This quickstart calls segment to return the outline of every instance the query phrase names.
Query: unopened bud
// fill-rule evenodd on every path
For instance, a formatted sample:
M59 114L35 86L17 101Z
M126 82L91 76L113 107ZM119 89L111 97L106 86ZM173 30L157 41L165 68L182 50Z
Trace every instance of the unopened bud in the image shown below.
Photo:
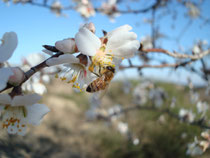
M65 39L60 41L57 41L55 44L56 49L57 49L62 52L65 53L75 53L76 51L76 44L74 39L70 38L69 39Z
M91 22L92 23L88 23L83 26L85 27L92 32L95 33L96 29L94 24Z
M11 67L11 69L13 73L13 75L9 77L8 83L12 85L16 86L20 84L21 84L25 77L24 72L18 67Z

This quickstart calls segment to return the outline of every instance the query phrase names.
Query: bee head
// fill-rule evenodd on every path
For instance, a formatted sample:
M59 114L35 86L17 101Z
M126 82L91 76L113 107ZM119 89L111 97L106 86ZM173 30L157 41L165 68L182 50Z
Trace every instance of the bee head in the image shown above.
M115 72L115 68L111 66L107 66L106 69L113 72L114 74Z

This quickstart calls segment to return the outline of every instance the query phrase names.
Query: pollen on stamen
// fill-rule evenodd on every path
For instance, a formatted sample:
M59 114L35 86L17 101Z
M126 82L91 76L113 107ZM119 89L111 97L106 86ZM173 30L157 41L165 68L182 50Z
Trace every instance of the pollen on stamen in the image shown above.
M55 78L58 78L59 77L57 73L55 76Z
M59 78L63 81L64 81L68 78L64 77Z

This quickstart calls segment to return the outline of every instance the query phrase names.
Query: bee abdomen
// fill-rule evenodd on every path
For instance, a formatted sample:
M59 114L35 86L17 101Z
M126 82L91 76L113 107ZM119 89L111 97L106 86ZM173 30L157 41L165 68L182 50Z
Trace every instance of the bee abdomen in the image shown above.
M96 79L96 80L89 84L87 88L86 87L86 91L91 93L96 92L100 90L104 90L106 88L106 84L103 80L103 82L98 79Z

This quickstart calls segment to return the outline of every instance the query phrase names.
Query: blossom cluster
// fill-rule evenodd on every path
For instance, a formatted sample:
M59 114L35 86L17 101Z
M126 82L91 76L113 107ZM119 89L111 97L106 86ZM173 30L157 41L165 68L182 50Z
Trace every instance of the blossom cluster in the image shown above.
M86 89L93 81L99 77L102 77L100 82L106 82L105 84L107 84L105 73L110 66L114 70L113 74L117 71L120 64L123 59L132 57L138 49L140 44L137 39L137 35L133 32L128 32L132 29L130 25L125 25L105 34L104 37L98 38L95 34L95 27L93 23L89 23L81 27L75 37L62 40L55 43L55 48L63 54L58 57L54 57L47 60L47 65L52 66L62 64L64 64L64 69L59 73L55 76L65 81L72 84L75 89L82 91ZM101 90L105 88L103 83L95 85L96 91ZM48 50L43 51L48 53L52 55L55 53Z
M101 84L96 83L95 87L90 87L96 91L100 91L107 87L112 78L108 81L105 73L106 71L113 72L110 74L115 74L122 60L133 56L138 49L140 44L137 39L137 35L132 32L128 32L132 29L130 25L125 25L105 34L103 38L98 38L95 34L95 27L92 22L81 27L75 37L62 40L56 42L54 48L55 52L48 48L42 51L52 56L47 59L41 54L32 54L23 59L23 65L19 67L13 67L9 65L7 61L12 55L17 46L18 42L16 33L12 32L8 32L4 34L1 40L2 42L0 46L0 60L1 64L0 71L0 91L4 91L8 87L13 87L12 91L8 94L0 94L0 112L2 120L2 128L7 129L8 133L23 135L26 133L26 125L29 124L38 125L41 121L44 115L45 115L50 111L48 107L43 104L38 103L42 97L37 94L44 94L47 90L43 83L50 83L50 73L57 74L54 76L73 84L71 85L77 90L82 91L88 87L88 85L100 78ZM44 67L49 67L52 69L40 69L37 73L35 67L38 65L44 65ZM32 76L27 76L25 72L36 73ZM94 92L90 89L87 89L88 92ZM27 92L34 93L32 94L24 94Z

